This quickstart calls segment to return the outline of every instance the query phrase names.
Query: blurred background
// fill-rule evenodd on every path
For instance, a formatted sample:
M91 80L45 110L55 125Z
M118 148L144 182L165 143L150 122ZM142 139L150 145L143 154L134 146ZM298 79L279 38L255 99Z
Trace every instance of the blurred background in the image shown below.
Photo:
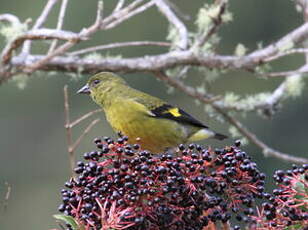
M40 72L30 78L25 89L20 90L13 81L0 86L0 200L2 201L6 191L5 181L11 185L11 193L6 212L0 206L0 230L18 229L29 230L39 230L57 227L52 215L58 212L57 208L60 202L60 191L64 183L70 176L64 126L63 99L63 86L68 84L72 120L98 107L86 96L76 94L76 90L83 85L89 76L84 75L78 80L72 79L69 75L60 72L50 76ZM279 38L302 23L301 15L297 13L292 1L270 0L248 0L244 1L230 1L230 8L235 20L221 28L220 33L222 39L218 53L232 53L238 43L242 43L251 50L255 49L260 41L265 45ZM305 90L304 95L296 100L288 100L272 120L266 120L252 114L241 120L253 131L272 147L288 153L293 153L299 156L307 156L308 104L308 96ZM166 36L168 25L156 9L152 8L110 31L99 33L90 41L84 43L76 48L119 41L150 40L163 41ZM168 101L189 111L196 117L220 132L227 133L228 127L208 118L202 106L195 105L192 99L177 90L172 94L167 94L167 87L149 74L127 74L123 75L132 86ZM244 95L250 93L273 90L279 83L281 79L267 80L257 79L242 72L230 72L211 85L212 92L221 93L233 91ZM96 11L97 1L73 0L69 4L63 29L77 31L93 22ZM46 1L30 0L25 1L13 0L1 0L0 14L5 13L15 14L23 21L30 17L35 20L40 13ZM291 165L277 159L265 158L255 146L250 144L243 147L259 165L260 169L269 175L277 168L285 169ZM102 119L82 142L76 153L79 159L85 151L93 150L92 140L99 135L115 136L111 129L102 116L96 115ZM193 17L187 23L190 28L194 28L194 17L205 1L199 0L190 1L184 0L175 1L184 13ZM108 52L108 56L119 54L128 57L146 54L155 54L167 50L163 48L123 48ZM302 64L303 56L292 56L281 60L275 64L275 68L281 70L294 69ZM51 26L55 27L59 6L59 2L50 15L45 27ZM73 130L75 140L94 117L92 117ZM108 14L117 1L106 0L104 12ZM209 142L203 143L216 147L233 143L230 139L223 143ZM190 85L196 85L199 78L192 77L188 79ZM47 44L41 43L34 51L39 53L41 48L46 48ZM0 37L0 49L4 44L4 39ZM271 183L271 176L267 179Z

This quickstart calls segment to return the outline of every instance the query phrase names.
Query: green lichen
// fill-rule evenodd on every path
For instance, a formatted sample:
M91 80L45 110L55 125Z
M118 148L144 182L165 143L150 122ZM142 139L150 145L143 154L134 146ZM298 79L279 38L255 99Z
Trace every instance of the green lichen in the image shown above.
M205 94L206 92L206 88L204 83L202 83L202 84L196 87L196 89L197 93L201 94Z
M195 105L200 106L201 104L200 100L196 99L194 99L194 101Z
M22 90L25 89L29 80L29 77L25 74L20 74L13 76L11 79L11 80L17 87L17 88Z
M225 24L226 23L233 21L233 15L230 11L226 10L224 14L222 16L222 20Z
M103 59L103 57L100 53L94 52L92 53L90 53L84 56L83 59L85 60L89 60L98 61L102 59Z
M209 33L210 29L214 26L215 26L216 20L221 16L222 23L226 23L232 21L233 17L232 18L232 13L227 10L228 9L224 10L224 11L222 15L220 15L221 9L221 5L219 4L206 4L201 8L200 8L198 13L196 19L195 23L197 27L197 31L195 35L196 40L200 35ZM219 43L220 39L221 38L216 35L218 34L212 34L211 37L202 48L201 52L207 51L211 49L213 45Z
M240 96L232 92L229 92L225 94L224 100L224 104L227 106L233 106L239 103L240 99Z
M239 56L244 56L247 52L248 49L242 44L240 43L236 46L234 54L236 54L234 55L241 57Z
M298 97L302 94L305 84L303 80L303 76L299 75L295 75L288 77L285 83L286 91L287 95L294 98Z
M212 69L205 68L204 72L205 76L205 79L207 83L212 83L218 79L219 79L219 78L225 71L226 70Z
M219 43L221 39L217 34L213 34L207 42L201 47L200 52L203 53L214 53L214 50L215 48Z
M170 86L168 86L167 89L167 94L174 94L175 92L175 88Z
M267 64L260 65L255 68L255 72L261 75L264 74L268 73L272 68L270 64L269 63L265 63Z
M185 79L187 76L187 74L189 67L177 66L179 67L175 67L167 70L166 73L168 76L176 78Z
M28 28L27 25L28 24L18 23L15 23L11 24L1 24L0 27L0 35L4 36L6 42L10 42L16 38L17 37L26 32Z
M219 8L217 5L216 7L208 4L205 4L199 11L197 15L197 17L195 23L197 25L197 29L199 33L203 33L207 31L212 23L212 19L211 16L217 16L219 12Z
M104 57L102 58L104 58L108 59L106 58L111 59L120 59L124 57L120 54L116 54L118 55L111 54L108 52L102 56Z
M194 36L195 40L199 39L201 35L208 34L213 25L214 21L218 18L220 10L220 5L212 4L213 5L205 4L199 11L197 15L197 17L195 23L197 27L197 31ZM209 53L213 48L214 46L220 42L220 37L216 34L212 34L211 36L203 46L198 48L198 49L194 51L199 52L205 53L203 52L205 52ZM230 18L230 14L229 14L224 18L221 19L226 22L231 19Z
M216 120L221 123L224 123L225 121L224 117L221 114L216 112L215 110L211 105L207 104L205 106L204 104L204 109L205 113L209 116L208 117Z
M290 40L286 42L281 46L279 47L278 48L280 52L284 52L289 50L293 48L294 46L294 42Z
M168 33L166 39L172 43L170 44L172 44L170 49L172 50L176 48L177 45L180 40L180 36L177 28L172 24L169 25Z
M108 52L107 52L104 54L102 54L97 52L93 52L91 53L90 53L84 56L83 59L89 61L93 61L93 62L97 61L101 61L101 60L106 58L111 59L121 59L122 57L122 55L113 55Z
M249 143L248 139L241 134L236 127L232 126L230 126L228 130L232 138L239 139L241 143L242 147L244 145L247 145Z
M195 23L197 26L198 32L204 33L205 32L209 29L216 19L218 19L220 15L223 22L223 23L227 23L233 20L233 16L231 12L227 10L224 11L222 15L221 16L220 14L221 10L221 5L219 4L206 4L201 8L199 10Z
M223 102L226 107L230 107L236 110L246 111L246 112L254 110L259 104L262 104L266 102L267 98L271 96L271 94L267 92L264 92L252 95L247 95L247 96L243 98L240 96L232 92L228 93L226 93L225 98L224 96Z

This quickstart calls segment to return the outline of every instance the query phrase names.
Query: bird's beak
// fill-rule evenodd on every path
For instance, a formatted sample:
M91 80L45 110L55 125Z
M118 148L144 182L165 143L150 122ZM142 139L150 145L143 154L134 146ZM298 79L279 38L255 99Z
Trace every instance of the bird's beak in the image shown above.
M79 94L90 94L90 89L88 84L85 85L76 92Z

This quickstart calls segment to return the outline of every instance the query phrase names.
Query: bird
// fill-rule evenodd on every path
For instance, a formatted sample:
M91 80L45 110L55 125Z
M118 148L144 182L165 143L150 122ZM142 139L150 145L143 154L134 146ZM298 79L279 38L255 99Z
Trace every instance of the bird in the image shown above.
M138 143L142 149L150 151L157 154L173 148L179 145L211 138L223 140L228 136L213 131L207 126L183 110L160 99L130 87L123 78L111 72L100 72L90 78L84 86L77 91L78 94L89 94L93 101L102 108L110 125L116 132L127 136L130 144Z

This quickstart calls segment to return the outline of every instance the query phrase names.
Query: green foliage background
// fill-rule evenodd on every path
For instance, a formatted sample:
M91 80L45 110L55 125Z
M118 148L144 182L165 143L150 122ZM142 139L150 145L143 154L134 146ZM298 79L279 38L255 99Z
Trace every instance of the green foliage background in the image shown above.
M57 213L57 207L60 202L60 190L65 180L69 179L69 168L64 128L63 99L63 85L69 84L71 108L71 117L75 118L97 107L88 97L75 94L76 90L85 82L88 76L84 76L78 81L72 79L68 74L60 73L50 76L42 71L29 79L27 86L24 90L19 90L13 82L0 86L0 201L6 192L4 184L6 180L12 187L8 208L4 213L0 206L0 230L18 229L29 230L51 229L57 225L51 215ZM292 0L232 0L229 8L233 13L234 20L219 31L222 39L219 52L223 54L232 53L238 43L242 43L251 50L257 48L257 43L261 42L265 45L275 40L302 23L301 15L296 12ZM296 100L289 100L273 120L265 120L252 113L243 120L254 132L273 147L285 152L295 153L299 156L307 156L308 102L308 97L304 90L304 95ZM157 11L152 9L126 22L119 27L107 32L98 33L93 39L78 46L80 47L119 41L148 40L164 40L167 33L168 25ZM194 100L177 91L171 95L166 93L167 89L164 85L149 74L130 74L125 76L131 85L144 91L160 97L189 111L202 121L222 132L227 132L228 127L208 118L201 106L190 103ZM233 91L240 94L253 93L272 90L282 80L278 79L267 81L256 78L246 73L233 71L226 74L211 86L212 92L223 93ZM64 27L76 31L94 22L97 1L70 0ZM31 0L24 1L14 0L1 0L0 6L0 13L12 13L24 20L29 17L35 19L41 11L45 1ZM261 169L270 175L275 169L290 167L290 165L276 159L263 157L258 149L251 145L243 147L259 165ZM114 135L107 123L103 119L84 140L77 152L79 159L83 152L91 150L93 146L91 142L94 137L102 135ZM111 55L135 56L143 53L155 54L165 50L158 48L139 48L127 49L123 48L107 53ZM197 13L199 8L206 1L196 0L191 1L183 0L174 0L184 12L194 17ZM296 68L302 64L304 58L292 56L279 61L274 65L274 69L286 70ZM188 80L189 84L194 85L202 78L200 73L193 70ZM57 11L53 10L46 26L55 26ZM110 12L116 1L106 0L104 12ZM88 122L74 129L74 138L78 136ZM223 143L213 142L205 142L215 146L230 144L229 140ZM46 43L41 43L39 47L32 50L39 52L41 48L46 47ZM4 40L1 36L0 47L4 46ZM189 23L190 28L194 28L193 19Z

